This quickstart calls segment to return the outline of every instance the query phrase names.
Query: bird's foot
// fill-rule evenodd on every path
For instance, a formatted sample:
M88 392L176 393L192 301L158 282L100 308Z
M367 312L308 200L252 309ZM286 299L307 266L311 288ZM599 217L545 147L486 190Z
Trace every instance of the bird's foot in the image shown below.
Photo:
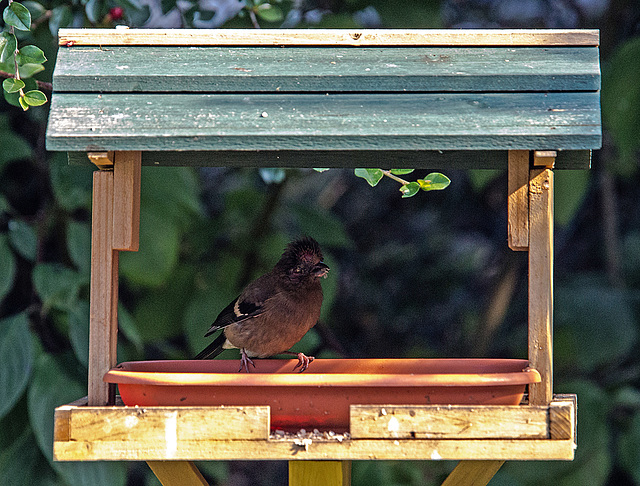
M249 372L249 364L251 364L254 368L256 367L254 362L248 357L244 348L242 348L241 351L241 363L238 372L240 372L244 369L245 369L248 374Z
M301 353L297 353L298 362L294 368L294 372L299 366L300 368L300 373L305 371L308 367L311 362L316 358L312 356L306 356L305 354Z

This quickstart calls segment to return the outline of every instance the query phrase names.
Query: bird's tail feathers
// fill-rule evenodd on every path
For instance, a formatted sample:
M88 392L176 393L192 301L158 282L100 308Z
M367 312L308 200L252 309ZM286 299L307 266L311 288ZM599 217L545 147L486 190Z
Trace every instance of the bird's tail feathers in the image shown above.
M226 339L224 332L221 332L207 347L196 356L193 358L197 360L204 359L212 359L219 355L223 350L223 344L225 343Z

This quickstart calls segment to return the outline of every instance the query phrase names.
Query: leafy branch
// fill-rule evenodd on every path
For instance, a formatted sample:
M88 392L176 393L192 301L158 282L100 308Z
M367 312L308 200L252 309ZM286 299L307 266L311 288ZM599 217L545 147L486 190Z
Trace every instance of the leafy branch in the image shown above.
M40 106L47 102L47 96L38 89L38 84L30 77L44 69L42 65L47 60L42 50L34 45L26 45L19 49L15 32L16 30L29 32L31 28L31 14L25 6L13 0L9 0L8 5L3 12L3 19L8 29L0 33L0 62L9 69L13 68L13 72L3 72L2 77L6 77L2 84L6 99L9 103L21 106L24 111L28 110L30 106Z
M377 185L383 177L387 177L401 184L400 191L404 199L415 195L420 191L442 190L448 187L451 181L448 177L443 174L434 172L429 174L423 179L418 179L415 181L408 181L398 176L412 173L415 169L355 169L355 175L364 179L373 187ZM314 169L319 172L322 172L329 169Z

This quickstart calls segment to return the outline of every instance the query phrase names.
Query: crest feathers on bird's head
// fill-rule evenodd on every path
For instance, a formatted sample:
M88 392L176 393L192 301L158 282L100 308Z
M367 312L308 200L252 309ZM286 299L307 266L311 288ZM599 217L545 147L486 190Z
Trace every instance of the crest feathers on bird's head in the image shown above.
M317 259L322 262L323 258L322 250L316 240L310 237L305 236L288 244L282 256L282 260L286 260L294 262L298 262L302 260L313 260Z

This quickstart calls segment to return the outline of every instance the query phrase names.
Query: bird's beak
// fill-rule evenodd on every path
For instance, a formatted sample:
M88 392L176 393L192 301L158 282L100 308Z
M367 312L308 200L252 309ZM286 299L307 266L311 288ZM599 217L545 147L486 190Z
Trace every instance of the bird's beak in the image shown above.
M312 271L314 275L318 278L324 277L325 279L330 269L329 266L322 262L320 262L314 266Z

